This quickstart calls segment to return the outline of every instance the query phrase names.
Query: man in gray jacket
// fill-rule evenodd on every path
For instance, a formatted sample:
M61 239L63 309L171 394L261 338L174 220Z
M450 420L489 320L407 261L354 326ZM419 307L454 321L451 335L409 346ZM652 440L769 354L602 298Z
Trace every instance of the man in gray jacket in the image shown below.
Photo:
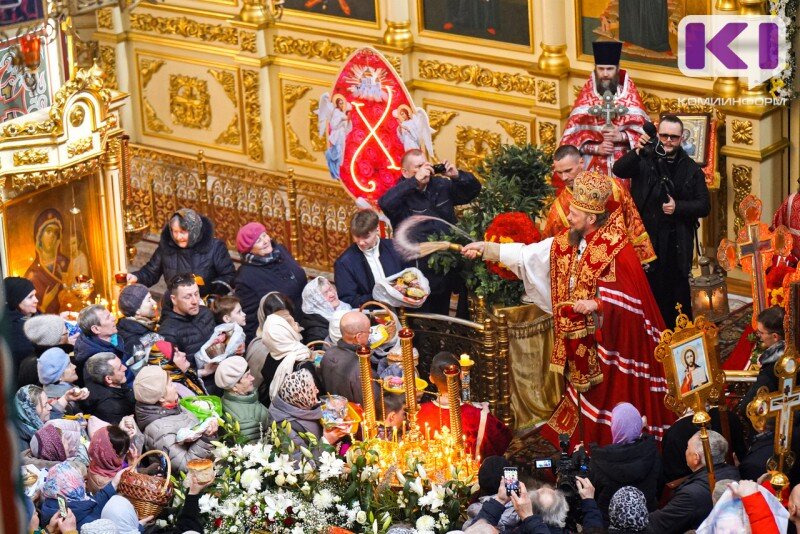
M359 367L358 357L355 352L358 346L368 344L370 329L370 322L366 315L359 311L350 311L343 315L340 322L341 338L336 345L327 349L321 363L320 374L324 387L329 394L342 396L355 403L363 404L363 397Z
M177 391L168 374L161 367L150 365L143 368L136 377L133 388L136 401L135 416L136 422L145 435L145 448L151 450L161 450L167 453L172 463L173 472L186 471L189 460L210 458L214 448L210 441L216 437L218 424L214 417L203 427L198 419L179 405Z

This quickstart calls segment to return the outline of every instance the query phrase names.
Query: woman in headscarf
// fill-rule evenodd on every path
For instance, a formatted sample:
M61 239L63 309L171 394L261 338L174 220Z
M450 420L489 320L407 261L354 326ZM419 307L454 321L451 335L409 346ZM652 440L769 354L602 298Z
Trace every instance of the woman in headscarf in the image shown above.
M96 431L91 439L88 452L89 460L86 488L89 492L94 493L105 487L124 466L125 460L131 445L130 437L127 432L116 426L106 426Z
M612 496L623 486L633 486L639 489L645 496L648 510L653 511L657 508L657 487L662 474L661 456L655 438L651 435L642 433L643 421L640 412L631 403L618 403L612 411L611 422L612 444L602 447L593 448L590 463L590 469L592 473L592 481L596 489L595 499L606 521L608 521L609 505Z
M88 452L82 441L85 434L79 422L74 420L54 419L48 421L35 433L30 442L30 448L22 453L22 463L32 463L43 468L48 469L57 463L68 460L72 461L84 473L88 462Z
M20 441L20 449L23 450L29 448L29 443L34 434L44 425L44 422L49 420L52 407L47 401L47 397L42 388L34 385L28 385L20 388L15 395L15 406L17 413L14 419Z
M328 335L330 322L336 311L349 311L353 308L348 304L339 300L335 286L323 277L319 276L308 282L303 290L302 297L302 310L305 315L301 320L301 324L305 329L305 340L310 341L324 340Z
M162 276L167 283L175 276L182 273L191 273L200 278L198 284L202 298L210 293L225 294L231 291L235 270L227 248L224 242L214 237L214 227L210 220L191 209L183 208L174 213L162 231L159 245L146 265L139 270L128 274L129 283L139 283L149 287L155 285Z
M57 499L59 495L65 498L67 506L73 513L77 521L77 529L81 528L83 524L99 519L103 508L110 498L115 495L121 472L100 491L96 492L92 498L87 495L83 476L72 462L67 461L57 464L48 471L47 479L42 490L43 502L41 506L41 517L42 523L49 523L53 516L60 511Z
M300 302L307 278L304 270L285 247L272 240L263 224L256 222L251 222L241 227L237 235L236 245L241 257L241 264L236 274L234 285L237 295L240 299L242 308L247 317L245 329L248 344L257 334L258 318L262 296L274 292L278 292L288 297L293 303ZM300 316L292 311L296 319Z
M318 397L319 391L310 372L306 369L301 369L288 375L283 382L269 409L270 414L279 425L286 421L290 424L289 437L299 446L307 447L309 445L298 433L308 433L314 435L317 439L324 438L328 444L334 445L348 433L342 427L335 427L326 430L321 423L322 413Z
M139 520L135 509L128 499L120 495L114 495L103 508L101 518L109 520L116 526L118 534L138 534L144 531L144 526L152 520L152 516Z
M276 310L266 316L262 337L262 342L269 352L260 373L263 379L259 398L268 407L277 394L285 378L291 373L300 368L306 368L316 381L316 371L312 362L313 358L310 350L302 341L301 328L293 318L288 307ZM277 298L270 298L265 301L268 305L272 302L271 310L278 307Z
M37 313L38 300L36 294L36 290L32 282L26 278L18 277L6 277L3 282L6 301L6 316L9 329L6 339L10 349L14 366L13 377L16 379L21 361L34 353L34 346L24 332L24 325L26 320Z
M646 532L649 521L649 515L648 508L645 496L639 489L631 486L624 486L617 490L613 495L610 501L608 509L609 521L608 533L629 534Z
M263 382L263 378L261 372L269 355L269 350L264 343L262 338L266 319L266 317L277 311L285 309L292 313L290 308L291 304L285 296L277 292L270 292L263 296L260 300L257 311L258 327L254 338L249 342L244 356L248 363L248 368L254 378L254 387L256 391L259 391Z
M40 213L34 224L34 243L36 254L34 261L24 273L24 277L30 280L34 285L39 302L39 309L44 313L58 313L60 309L59 295L64 284L71 284L75 280L64 280L69 266L69 259L61 253L60 249L63 227L63 217L58 210L51 208Z

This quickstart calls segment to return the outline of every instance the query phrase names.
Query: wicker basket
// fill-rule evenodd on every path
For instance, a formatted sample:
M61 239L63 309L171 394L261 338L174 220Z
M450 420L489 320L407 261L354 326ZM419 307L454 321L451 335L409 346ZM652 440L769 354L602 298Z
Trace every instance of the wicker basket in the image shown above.
M375 306L381 308L381 311L371 311L371 317L382 317L382 323L385 327L389 335L389 339L394 339L398 333L396 316L387 305L381 302L373 300L370 300L361 305L359 309L360 311L364 312L366 307Z
M132 465L123 472L116 492L130 500L136 510L138 518L142 519L149 516L158 517L164 508L171 502L174 492L169 476L171 472L171 462L167 454L159 450L151 450L139 456ZM167 468L167 478L142 474L135 471L142 458L153 454L160 454L166 458Z

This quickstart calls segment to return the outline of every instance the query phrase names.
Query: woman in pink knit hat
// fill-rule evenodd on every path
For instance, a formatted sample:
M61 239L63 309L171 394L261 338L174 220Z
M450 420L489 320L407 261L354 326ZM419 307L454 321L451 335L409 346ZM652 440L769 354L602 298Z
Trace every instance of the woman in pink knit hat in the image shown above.
M234 282L235 289L247 318L245 329L247 344L255 337L258 326L258 305L263 296L271 292L278 292L287 296L294 305L294 310L300 310L303 289L306 283L306 273L284 246L273 241L262 223L250 222L239 229L236 242L242 260Z

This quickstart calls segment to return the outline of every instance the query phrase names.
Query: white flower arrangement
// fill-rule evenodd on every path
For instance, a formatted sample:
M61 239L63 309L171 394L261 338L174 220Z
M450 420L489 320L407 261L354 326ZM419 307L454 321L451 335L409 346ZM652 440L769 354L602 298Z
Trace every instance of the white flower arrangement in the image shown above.
M344 458L336 454L331 446L317 441L312 435L302 435L309 445L300 447L289 438L289 429L273 425L260 441L244 445L216 443L215 455L218 477L199 500L200 513L207 517L207 531L217 533L265 531L275 534L294 534L310 532L327 532L329 527L339 527L361 533L385 534L394 522L415 525L417 534L445 533L459 523L474 486L471 481L461 482L456 479L438 484L429 479L422 462L414 462L404 474L394 469L385 474L380 467L378 455L369 443L357 442L352 445Z
M796 68L796 61L794 56L793 47L794 38L796 31L796 20L798 5L798 0L770 0L769 4L770 14L781 18L786 24L787 31L786 38L789 44L789 52L786 63L783 70L779 75L772 78L769 83L770 92L774 98L790 99L796 96L796 92L794 88L794 80Z

